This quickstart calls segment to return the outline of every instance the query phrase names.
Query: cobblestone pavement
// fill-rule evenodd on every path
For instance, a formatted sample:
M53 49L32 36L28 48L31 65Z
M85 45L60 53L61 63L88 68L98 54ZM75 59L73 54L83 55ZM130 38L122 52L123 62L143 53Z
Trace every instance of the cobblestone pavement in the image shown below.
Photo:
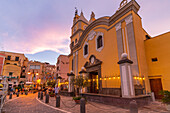
M21 96L16 98L18 99L15 98L14 100L8 102L8 101L6 103L3 108L2 112L5 113L63 113L60 111L58 111L42 104L38 101L36 100L37 94L30 94L26 95L19 95ZM8 99L8 97L6 98Z
M149 105L145 106L141 108L139 108L139 113L170 113L170 111L167 111L165 105L160 102L156 101L154 102L153 102Z
M113 106L102 104L101 103L87 102L86 105L86 112L89 113L129 113L129 110L127 109L125 109ZM79 103L77 106L75 103L72 99L72 97L60 96L61 98L60 109L61 109L74 113L80 113L80 107ZM139 107L139 112L137 113L170 113L166 110L164 105L159 102L155 101L157 102L154 102L147 106L140 108ZM55 108L56 103L56 99L54 97L50 97L50 101L48 105L54 106ZM45 101L45 97L43 101L44 103Z
M86 113L129 113L129 110L120 108L113 106L103 104L91 102L87 102L86 105ZM80 106L79 104L75 104L75 103L72 99L72 97L60 96L61 97L60 108L61 109L74 113L80 113ZM48 105L55 106L56 106L56 101L55 97L50 97L50 101ZM45 97L43 101L44 103L45 101Z
M20 95L20 97L16 97L16 95L13 96L13 100L9 100L9 96L7 96L7 100L6 103L3 108L3 113L62 113L62 112L55 109L52 109L55 108L56 108L56 100L54 97L50 97L50 101L47 105L53 106L54 107L52 108L39 102L39 100L37 100L37 94L30 94L26 95ZM86 113L129 113L129 110L113 106L102 104L101 103L87 102L86 105ZM72 99L72 97L61 96L61 98L60 109L73 113L80 113L80 105L75 103ZM159 102L155 101L157 102L154 102L149 105L142 108L139 108L139 112L137 113L170 113L166 110L164 105ZM45 102L45 96L43 100L41 102Z

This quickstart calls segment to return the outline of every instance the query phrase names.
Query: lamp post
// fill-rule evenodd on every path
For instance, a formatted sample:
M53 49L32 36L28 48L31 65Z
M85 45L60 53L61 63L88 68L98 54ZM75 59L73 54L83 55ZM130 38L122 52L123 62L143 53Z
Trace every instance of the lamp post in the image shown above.
M58 88L60 85L60 84L62 77L60 76L58 76L57 79ZM59 80L59 81L58 82L58 80Z

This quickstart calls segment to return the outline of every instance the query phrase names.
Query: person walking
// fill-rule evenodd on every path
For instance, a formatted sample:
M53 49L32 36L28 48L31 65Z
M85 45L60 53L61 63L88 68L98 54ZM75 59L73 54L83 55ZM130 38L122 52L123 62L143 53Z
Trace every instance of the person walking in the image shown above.
M57 96L59 92L60 89L59 88L57 84L54 90L55 90L55 96Z

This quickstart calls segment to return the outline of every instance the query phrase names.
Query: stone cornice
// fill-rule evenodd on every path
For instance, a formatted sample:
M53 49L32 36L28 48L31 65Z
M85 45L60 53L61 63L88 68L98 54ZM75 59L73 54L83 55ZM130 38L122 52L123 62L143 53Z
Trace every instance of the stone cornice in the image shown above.
M133 61L132 61L128 59L123 59L119 61L118 64L128 63L133 64Z
M72 54L71 52L68 56L68 57L72 56Z
M82 22L88 25L89 24L81 20L79 20L74 24L73 25L71 28L72 29L78 22Z
M67 76L75 76L75 73L74 75L71 71L71 73L67 73Z
M82 32L85 30L79 29L74 33L73 34L70 38L70 39L76 35L77 33Z
M84 70L81 70L79 73L79 74L86 73L88 73Z
M109 18L110 17L102 17L98 19L97 19L87 26L87 27L83 32L79 39L78 43L72 48L71 49L72 51L77 49L83 46L82 45L82 44L87 37L86 36L90 31L91 30L95 27L101 25L105 25L109 27L110 26L119 19L130 11L132 11L132 10L137 14L138 11L140 7L138 3L134 0L132 0L120 9L113 15ZM111 28L106 29L108 30ZM123 21L125 19L124 17ZM113 27L112 25L111 29ZM72 34L71 38L73 36Z
M138 3L134 0L131 0L130 2L125 5L125 6L118 10L115 14L111 16L109 20L110 20L109 25L111 25L112 24L120 18L127 13L132 10L136 13L137 13L140 7Z
M85 38L84 38L90 30L99 25L104 25L108 26L109 20L104 17L100 18L92 22L83 32L78 42L78 44L77 44L71 49L74 50L80 47L82 43Z

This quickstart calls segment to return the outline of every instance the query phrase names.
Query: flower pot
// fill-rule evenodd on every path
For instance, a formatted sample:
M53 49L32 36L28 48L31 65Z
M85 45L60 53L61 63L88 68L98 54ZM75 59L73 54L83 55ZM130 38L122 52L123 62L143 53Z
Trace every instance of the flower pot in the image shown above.
M51 94L50 97L54 97L55 95L56 94Z
M74 100L76 104L80 104L80 100Z
M170 110L170 104L166 104L166 108L169 112Z

